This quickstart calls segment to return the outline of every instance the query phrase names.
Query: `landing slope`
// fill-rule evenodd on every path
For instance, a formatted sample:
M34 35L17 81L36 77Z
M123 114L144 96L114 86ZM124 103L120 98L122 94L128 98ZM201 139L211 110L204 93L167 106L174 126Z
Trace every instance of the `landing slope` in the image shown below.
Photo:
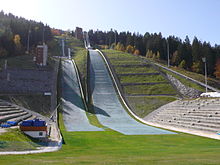
M67 131L102 131L102 129L94 126L90 124L86 115L85 108L82 99L80 91L78 79L76 73L76 71L73 64L71 60L64 60L66 61L62 61L62 75L61 79L62 91L62 95L61 102L63 109L63 118L65 126Z
M95 112L99 121L104 125L110 128L126 135L133 135L156 134L173 134L172 132L156 128L139 123L130 116L127 113L121 104L119 100L116 92L114 88L113 83L103 60L101 56L98 52L94 50L90 50L90 89L92 97Z

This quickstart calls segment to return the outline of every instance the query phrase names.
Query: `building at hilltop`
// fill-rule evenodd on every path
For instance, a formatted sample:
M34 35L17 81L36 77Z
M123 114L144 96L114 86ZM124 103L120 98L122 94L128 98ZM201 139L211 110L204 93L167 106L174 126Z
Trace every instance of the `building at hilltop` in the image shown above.
M75 32L75 37L78 39L83 40L83 29L79 27L76 27Z

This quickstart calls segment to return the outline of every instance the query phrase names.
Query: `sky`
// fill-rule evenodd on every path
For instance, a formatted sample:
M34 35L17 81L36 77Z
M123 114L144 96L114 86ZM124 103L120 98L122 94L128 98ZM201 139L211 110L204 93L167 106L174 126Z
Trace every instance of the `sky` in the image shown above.
M7 13L11 13L17 16L21 16L25 18L43 22L55 28L66 30L68 29L73 30L76 26L81 27L86 31L91 29L96 30L108 31L111 29L119 31L117 32L127 31L139 33L144 35L146 32L155 33L161 32L164 37L168 37L170 35L174 35L184 40L187 34L191 40L196 36L200 40L209 42L213 45L216 44L220 45L220 37L219 33L220 29L220 0L0 0L0 9Z

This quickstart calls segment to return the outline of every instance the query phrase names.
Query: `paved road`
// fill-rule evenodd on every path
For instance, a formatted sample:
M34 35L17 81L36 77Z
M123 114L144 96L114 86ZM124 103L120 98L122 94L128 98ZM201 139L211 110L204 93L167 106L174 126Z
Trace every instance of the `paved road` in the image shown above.
M78 80L74 66L71 60L64 60L66 61L62 61L62 76L61 80L62 90L62 97L61 102L63 109L63 118L65 127L67 131L102 131L103 129L94 126L90 124L87 117L85 112L85 108L82 100Z
M98 52L94 50L90 50L90 63L91 61L90 70L90 86L92 94L92 98L96 115L101 124L126 135L133 135L156 134L173 134L173 132L168 131L156 128L139 123L130 116L127 113L121 104L119 100L116 92L113 85L112 81L105 64L102 58Z

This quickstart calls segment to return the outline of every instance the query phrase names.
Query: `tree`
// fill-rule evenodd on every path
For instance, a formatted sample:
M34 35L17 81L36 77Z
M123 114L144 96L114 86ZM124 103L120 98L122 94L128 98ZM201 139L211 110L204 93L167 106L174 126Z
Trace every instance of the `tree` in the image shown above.
M135 49L134 48L133 46L129 45L126 47L126 52L133 54Z
M193 62L197 62L197 61L201 60L201 43L202 42L198 41L199 40L195 37L192 44L192 52Z
M147 58L152 58L153 56L153 52L152 51L148 49L146 55Z
M193 62L192 69L192 71L198 73L202 73L202 62L200 61L196 61L198 62Z
M215 70L214 75L217 77L215 78L220 78L220 58L218 58L215 65Z
M21 48L21 44L20 39L21 41L20 35L17 34L15 35L13 40L16 46L16 48L20 50Z
M119 42L118 42L115 48L117 50L121 51L125 51L125 49L124 45Z
M192 59L193 61L192 56L192 47L190 43L190 41L188 37L189 36L186 36L184 45L185 47L184 57L183 58L186 62L186 69L187 69L191 68L192 64Z
M161 52L157 51L156 58L158 61L160 58L160 53Z
M0 47L0 57L6 57L8 54L7 50L5 50L5 49Z
M181 59L180 59L179 55L179 51L175 51L172 56L171 59L171 64L175 66L178 66L179 63Z
M208 43L199 41L195 36L193 40L192 45L187 35L183 41L179 37L173 36L169 36L168 38L164 38L161 33L151 33L147 32L143 35L138 33L124 32L117 33L117 31L110 30L110 31L100 31L98 30L93 32L92 30L89 31L89 35L90 41L92 45L97 45L104 44L110 46L115 42L115 35L117 39L117 43L114 47L114 49L131 53L135 53L134 52L136 48L139 51L138 54L144 55L148 58L151 58L163 60L167 60L167 40L169 44L169 50L170 54L169 54L171 61L171 65L178 66L186 69L192 71L199 73L203 73L204 69L204 66L201 60L205 56L207 60L208 75L213 76L215 71L216 71L215 66L217 57L220 57L220 46L216 45L213 47ZM14 34L20 34L18 33L13 33ZM136 50L135 54L137 54ZM6 49L8 51L10 50Z
M134 55L140 55L140 52L137 48L134 52Z
M182 60L179 65L178 67L184 69L185 69L186 65L186 61L184 60Z

